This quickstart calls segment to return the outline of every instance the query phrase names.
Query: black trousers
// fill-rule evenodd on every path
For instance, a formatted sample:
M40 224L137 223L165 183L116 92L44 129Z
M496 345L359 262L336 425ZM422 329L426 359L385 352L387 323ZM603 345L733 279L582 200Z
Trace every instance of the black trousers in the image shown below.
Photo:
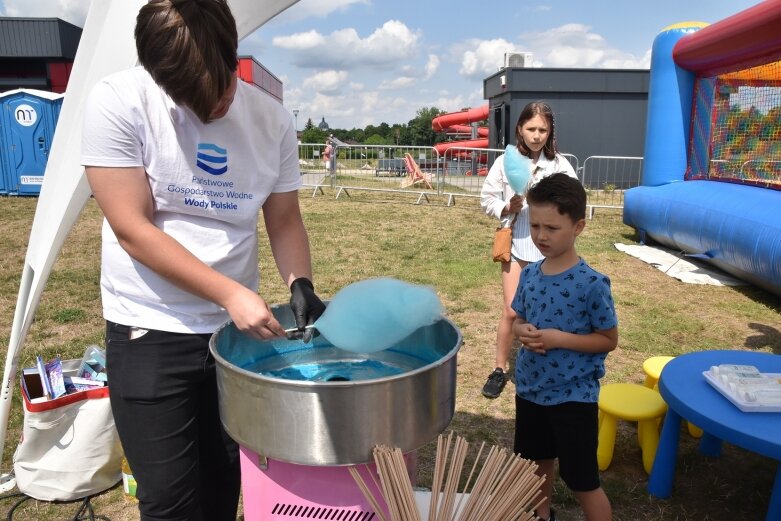
M106 340L107 350L107 370L112 410L124 451L138 485L137 494L142 521L235 521L240 487L238 445L225 433L219 418L214 360L208 350L209 335L182 334L150 330L142 336L131 340L129 326L107 322Z

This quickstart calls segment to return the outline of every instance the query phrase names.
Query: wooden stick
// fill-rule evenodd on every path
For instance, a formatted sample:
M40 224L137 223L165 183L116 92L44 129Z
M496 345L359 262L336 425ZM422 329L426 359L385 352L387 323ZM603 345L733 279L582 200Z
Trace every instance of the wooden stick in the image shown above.
M485 469L487 473L480 489L477 494L474 512L470 518L479 521L490 519L485 513L490 509L491 500L495 497L495 493L497 485L501 479L505 455L503 450L499 449L492 453Z
M471 516L476 515L485 499L482 492L489 489L490 481L492 481L496 466L496 459L498 451L497 447L492 446L484 462L481 470L477 477L475 484L471 491L470 496L461 515L465 519L471 519Z
M403 501L405 516L405 520L419 520L419 513L414 498L414 494L404 460L403 454L399 448L395 448L390 453L394 466L394 477L395 481L398 485L400 496Z
M374 457L381 483L384 496L389 509L389 513L393 521L400 521L400 515L396 501L395 494L389 481L388 474L386 468L386 464L382 456L382 451L381 447L376 447L374 450Z
M381 521L387 521L379 504L374 495L364 481L359 472L354 466L350 466L348 470L364 496L370 504Z
M509 471L512 475L512 480L505 480L498 494L499 500L494 507L488 518L515 519L527 508L529 503L536 497L541 494L540 488L544 478L536 475L537 465L517 456L511 456L513 463Z
M375 461L379 470L380 478L393 521L420 521L420 515L415 502L412 487L401 450L397 448L393 450L389 447L381 446L374 449Z
M449 431L446 443L442 434L438 435L438 440L437 455L435 461L435 470L432 485L428 521L437 521L437 508L443 476L453 434L453 431Z
M437 514L438 521L446 521L452 517L456 492L462 469L468 445L462 437L458 436L456 439L452 457L450 463L447 480L445 484L443 505Z
M532 513L546 499L541 497L541 486L546 477L536 475L538 467L535 463L522 458L506 449L493 446L489 449L462 510L461 505L478 467L486 444L481 445L457 504L456 503L457 491L469 447L465 439L459 436L454 439L452 430L445 439L440 433L437 440L437 452L433 477L428 521L491 521L504 520L533 521ZM420 521L420 514L417 508L411 482L401 449L378 445L373 451L383 493L392 521Z
M462 502L466 496L466 492L471 482L473 476L476 469L485 446L485 442L483 441L480 446L478 453L474 461L468 477L463 489L461 493L453 515L449 521L455 521L455 517L460 510Z

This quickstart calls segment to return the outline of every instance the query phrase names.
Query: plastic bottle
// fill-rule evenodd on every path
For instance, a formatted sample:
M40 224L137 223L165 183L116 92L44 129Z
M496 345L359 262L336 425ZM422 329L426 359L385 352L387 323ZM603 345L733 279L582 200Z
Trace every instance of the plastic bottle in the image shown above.
M106 362L105 351L98 346L91 345L86 348L81 362L78 376L99 381L107 381L107 377L105 367Z
M754 390L744 390L741 394L744 401L756 403L762 405L772 405L776 406L781 405L781 390L758 389Z
M721 365L711 367L710 372L714 375L720 376L720 375L741 373L742 374L759 374L758 370L755 366L747 365L725 364L719 364Z
M781 385L777 380L764 377L759 378L736 378L730 379L725 382L731 390L734 388L746 388L750 387L755 388L768 388L775 389L773 388L781 389Z
M126 457L123 456L121 464L121 469L123 485L124 493L132 497L136 497L137 484L133 476L132 471Z
M759 385L768 384L772 384L774 381L759 374L745 373L734 373L730 374L724 374L720 375L721 382L728 386L731 383L742 385L759 384Z
M723 374L719 376L720 381L727 386L731 383L739 382L744 384L752 381L761 383L767 379L758 374L744 373L734 373L732 374Z

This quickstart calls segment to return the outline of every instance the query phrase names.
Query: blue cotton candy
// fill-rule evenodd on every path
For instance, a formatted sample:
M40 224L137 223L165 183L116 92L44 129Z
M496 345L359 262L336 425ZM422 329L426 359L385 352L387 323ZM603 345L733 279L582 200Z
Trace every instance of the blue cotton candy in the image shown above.
M348 351L360 353L371 353L389 348L414 332L421 327L433 324L441 318L443 308L435 292L430 287L415 285L392 278L377 278L356 282L341 289L333 298L320 318L314 323L314 327L334 346Z
M515 145L507 145L504 156L504 171L510 185L514 192L518 194L524 194L528 183L531 178L532 164L531 160L520 153Z

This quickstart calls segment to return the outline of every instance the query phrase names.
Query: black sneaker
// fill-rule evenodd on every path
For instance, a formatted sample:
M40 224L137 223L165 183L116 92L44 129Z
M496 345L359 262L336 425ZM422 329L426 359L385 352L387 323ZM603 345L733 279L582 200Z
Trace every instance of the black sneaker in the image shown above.
M556 521L556 511L551 508L550 518L549 516L548 519L544 519L540 517L536 510L534 512L534 518L538 521Z
M534 514L537 520L542 521L556 521L555 511L552 509L550 509L550 513L549 518L545 520L538 516L538 515L535 510Z
M493 399L499 397L505 386L508 379L506 374L502 368L496 368L489 376L482 390L482 393L485 397Z

